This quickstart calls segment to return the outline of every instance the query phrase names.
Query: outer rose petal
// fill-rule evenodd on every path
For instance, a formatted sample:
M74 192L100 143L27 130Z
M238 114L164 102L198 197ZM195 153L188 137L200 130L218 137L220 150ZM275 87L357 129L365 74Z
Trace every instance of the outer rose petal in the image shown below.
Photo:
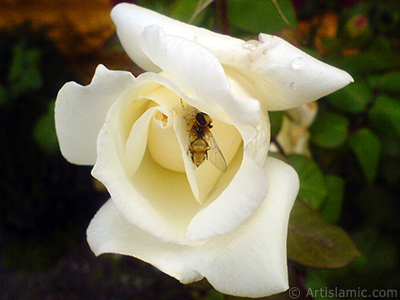
M96 145L99 132L104 123L108 110L115 101L128 90L134 81L134 77L130 72L122 71L109 71L103 65L99 65L96 70L94 77L90 85L86 86L82 86L74 82L67 82L61 89L58 94L55 109L55 122L58 139L63 156L72 163L86 165L93 165L96 161Z
M240 39L215 33L208 30L180 22L144 8L130 4L123 3L116 6L112 11L111 16L117 27L117 32L123 46L132 59L140 66L146 70L158 71L159 69L146 54L139 44L140 37L145 28L150 25L157 25L163 28L166 35L180 36L197 43L209 49L219 60L222 65L233 69L254 84L261 102L267 110L282 110L292 108L318 99L343 87L354 80L348 73L315 59L276 36L260 34L260 41L246 42Z
M88 240L93 252L97 255L104 253L116 253L134 256L152 264L164 272L175 277L184 283L188 283L199 280L204 276L215 288L223 293L251 297L259 297L281 292L288 288L287 276L286 245L287 227L290 212L298 191L298 177L294 170L288 165L276 159L268 157L266 161L265 168L270 186L269 192L264 202L253 216L235 231L229 234L208 240L201 244L194 244L190 246L180 245L173 243L166 243L143 231L127 221L111 200L102 207L91 222L88 229Z
M215 56L207 49L196 43L180 37L165 35L161 27L154 25L145 28L140 40L143 50L152 61L176 81L180 83L184 88L198 97L205 104L210 107L223 109L232 118L239 122L254 125L258 123L259 101L247 98L243 99L233 96L223 68ZM198 109L208 111L198 106Z
M267 110L283 110L300 106L306 103L316 100L341 88L352 82L353 78L347 73L339 69L322 62L305 53L279 37L266 34L259 34L260 42L249 43L248 55L249 63L245 66L249 69L237 69L241 74L250 81L254 82L256 90L260 93L264 105ZM238 55L229 65L235 69L240 68L240 65L235 65L235 59L240 61L244 58L242 53Z

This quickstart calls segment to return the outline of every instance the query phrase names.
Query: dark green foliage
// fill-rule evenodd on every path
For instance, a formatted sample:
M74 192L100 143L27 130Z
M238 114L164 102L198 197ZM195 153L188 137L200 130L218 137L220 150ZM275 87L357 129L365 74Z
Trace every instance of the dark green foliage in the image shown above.
M332 48L327 50L330 54L328 60L347 71L354 77L355 82L319 101L319 112L311 130L311 145L314 161L318 166L324 175L325 185L321 185L321 191L327 191L327 195L317 209L324 219L330 222L336 222L350 234L362 256L358 258L349 266L341 270L329 270L307 269L306 286L315 289L323 288L364 289L370 291L374 289L394 289L399 287L399 246L400 224L398 220L400 205L400 85L399 26L400 4L396 1L366 2L343 10L336 8L337 13L341 14L343 25L335 41L331 42ZM347 23L355 16L367 17L368 27L363 42L345 32L350 28ZM357 48L359 53L352 55L343 55L342 50L347 48ZM326 299L321 296L315 299Z
M321 171L318 165L311 159L306 156L298 155L289 155L288 158L288 162L294 167L298 174L301 183L298 197L306 203L316 210L320 208L327 194L327 190L325 186L325 182Z
M71 165L60 155L56 141L53 117L54 100L61 85L72 77L54 45L46 37L45 32L33 32L27 24L12 31L1 30L0 35L0 95L1 99L0 112L0 137L2 144L0 151L0 160L2 164L0 179L0 237L3 254L3 263L9 266L16 265L29 268L47 265L59 256L61 251L66 251L76 237L75 227L87 223L88 218L94 211L90 208L93 203L93 191L89 169ZM25 249L20 254L17 249Z
M283 120L284 113L281 111L275 111L268 114L270 119L271 127L271 134L274 136L276 136L279 132L281 128Z
M355 132L349 141L349 146L351 150L353 150L362 168L364 174L366 178L369 183L373 183L376 177L378 169L378 164L381 152L381 144L378 136L368 129L362 128Z
M344 193L344 180L338 176L334 175L325 175L325 182L327 189L327 195L323 204L320 210L322 217L329 222L334 223L338 221L341 212L342 204Z
M272 1L268 0L252 1L232 0L228 2L229 14L232 27L256 35L259 33L266 33L273 34L284 28L288 28L288 25L279 13ZM293 5L290 0L278 1L281 11L291 26L295 28L297 23Z
M294 29L300 21L309 22L329 11L339 17L339 32L333 40L323 41L324 51L321 59L350 73L356 82L318 101L319 112L311 129L311 145L312 158L300 155L278 155L297 170L301 183L299 195L290 218L288 246L290 280L302 288L325 289L398 289L400 274L400 222L398 216L400 207L400 1L362 1L357 5L345 6L349 1L307 0L295 10L291 1L277 1L281 11ZM88 168L72 166L61 157L56 143L52 110L57 92L65 82L72 79L67 67L43 33L33 34L28 27L22 27L13 32L1 31L0 36L0 128L2 173L0 177L0 234L2 265L30 269L53 265L63 251L75 243L78 235L85 245L75 257L89 253L84 237L87 224L100 204L96 204ZM211 288L205 280L189 286L183 286L155 269L136 260L124 257L105 256L93 262L88 273L80 272L78 281L74 273L56 265L55 274L43 275L36 281L29 275L24 278L39 299L48 287L38 283L49 281L71 299L95 299L100 293L104 299L160 299L160 292L164 299L241 299L233 296L222 295ZM254 38L260 32L272 34L281 32L288 27L270 0L260 1L231 0L226 2L228 10L227 16L221 13L214 2L197 17L194 23L212 29L227 26L235 36ZM163 1L151 0L137 3L184 21L188 21L198 1ZM317 28L302 37L307 44L306 52L317 54L316 41ZM273 136L278 135L284 112L270 114ZM91 258L67 264L83 268ZM368 20L365 30L358 26L359 16ZM274 296L275 299L291 299L286 293ZM25 292L27 300L33 295ZM346 50L355 50L351 56ZM21 290L14 285L13 292Z
M290 259L303 265L316 268L341 268L346 266L352 262L356 257L360 256L360 254L349 236L340 228L327 222L313 209L298 199L292 211L288 237L288 255Z
M321 111L318 115L315 121L310 129L311 135L311 141L317 145L322 148L331 149L337 148L343 145L346 141L348 137L349 120L341 115L329 112L325 112Z
M344 113L353 113L355 114L363 112L371 99L371 88L365 83L361 80L357 80L357 81L348 86L347 87L327 96L328 103L337 110Z

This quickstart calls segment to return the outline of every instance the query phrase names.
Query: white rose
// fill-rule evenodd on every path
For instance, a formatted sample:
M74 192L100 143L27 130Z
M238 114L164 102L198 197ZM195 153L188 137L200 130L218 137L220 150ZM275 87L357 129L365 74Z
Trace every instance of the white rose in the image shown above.
M148 262L185 284L205 278L220 292L241 296L258 297L281 292L288 288L286 241L289 214L298 190L298 177L292 168L279 160L267 157L270 130L266 110L291 108L312 101L353 81L348 74L316 60L277 37L260 34L260 41L247 42L181 23L135 5L121 4L113 9L112 16L122 43L128 53L136 63L147 71L136 78L129 72L108 70L103 66L99 66L91 84L85 88L71 81L60 90L56 105L56 127L62 153L70 162L85 165L94 164L93 175L105 184L112 197L96 214L88 229L88 242L96 255L108 252L130 255ZM189 132L196 112L204 112L212 118L212 133L226 161L227 169L224 173L207 160L196 168L188 154Z

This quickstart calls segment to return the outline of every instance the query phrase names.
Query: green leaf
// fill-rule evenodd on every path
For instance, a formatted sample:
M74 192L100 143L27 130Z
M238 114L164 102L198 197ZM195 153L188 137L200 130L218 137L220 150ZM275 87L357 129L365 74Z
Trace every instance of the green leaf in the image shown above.
M280 5L277 0L270 0L275 7L277 11L281 17L290 28L291 26L291 24L290 23L282 11L281 7L280 6Z
M34 139L40 146L43 150L50 153L54 153L58 148L58 142L55 129L54 110L55 102L51 102L48 109L47 113L40 118L36 124L34 128Z
M375 180L377 174L378 164L380 156L381 150L381 143L378 137L370 130L365 128L361 128L350 138L349 142L349 146L351 150L355 153L358 160L363 170L365 176L368 182L371 183Z
M207 294L205 298L205 300L224 300L224 295L213 289L211 289Z
M230 21L232 25L240 29L257 34L261 32L268 33L274 33L280 30L288 27L288 26L274 5L270 0L252 1L232 0L228 2L228 12L230 17ZM296 27L297 23L295 11L294 7L290 0L283 0L279 2L280 11L286 18L291 25L291 26Z
M273 112L268 112L268 115L270 119L271 127L271 134L275 136L277 136L281 128L283 120L283 115L284 115L283 111L275 111Z
M322 148L332 149L337 148L343 145L347 139L348 135L349 122L346 118L337 114L328 112L322 112L318 114L316 119L312 125L310 129L311 137L311 141L315 144Z
M150 9L165 15L169 15L170 11L170 1L147 0L146 0L137 0L135 3L140 6ZM185 20L186 21L187 19L187 15Z
M289 164L293 166L299 175L300 183L299 197L306 203L312 207L316 209L320 208L327 194L327 191L324 180L323 175L317 164L313 160L306 156L296 154L292 154L287 157Z
M206 9L214 0L199 0L195 9L189 21L189 23L192 23L200 13ZM183 0L185 1L185 5L181 4L183 5L178 6L178 7L182 6L187 6L186 1L188 0Z
M326 97L328 101L334 108L343 112L356 113L361 113L365 108L368 103L372 97L372 91L367 84L362 81L358 81Z
M40 50L33 48L27 48L26 44L23 40L15 46L13 50L13 56L10 65L8 76L10 87L11 94L16 97L25 92L32 90L37 90L42 87L43 82L42 75L40 69Z
M374 75L369 77L368 79L370 83L374 88L378 89L383 92L392 93L400 93L400 73L399 71L395 71L393 72L387 73L383 75Z
M167 13L171 18L179 20L183 22L196 23L198 23L198 21L201 21L199 16L206 7L202 8L198 6L202 4L202 2L206 2L208 1L188 0L175 0L170 6L165 13ZM198 17L195 22L193 22L196 17ZM213 1L209 1L210 3L209 4ZM195 15L193 14L195 11ZM191 20L190 16L192 16Z
M369 116L373 124L374 128L383 133L391 135L395 134L400 137L400 102L398 99L389 97L388 96L380 95L375 100L374 104L369 112Z
M317 212L301 201L297 200L293 209L290 217L288 237L288 255L290 259L303 265L316 268L328 268L332 269L345 267L357 257L361 255L351 239L344 230L333 224L326 222Z
M327 222L336 223L339 218L341 210L344 191L344 180L338 176L332 175L326 175L325 178L328 193L323 206L320 211L321 214Z

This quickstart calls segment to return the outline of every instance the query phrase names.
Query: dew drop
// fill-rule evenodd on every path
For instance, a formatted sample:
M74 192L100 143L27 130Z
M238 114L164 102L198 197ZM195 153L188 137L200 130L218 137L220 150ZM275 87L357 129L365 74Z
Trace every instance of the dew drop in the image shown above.
M293 60L292 64L292 68L296 70L300 70L303 69L303 68L305 64L304 59L301 57L297 57L297 58Z
M290 84L290 88L294 90L298 89L297 88L297 86L295 82L291 82Z

